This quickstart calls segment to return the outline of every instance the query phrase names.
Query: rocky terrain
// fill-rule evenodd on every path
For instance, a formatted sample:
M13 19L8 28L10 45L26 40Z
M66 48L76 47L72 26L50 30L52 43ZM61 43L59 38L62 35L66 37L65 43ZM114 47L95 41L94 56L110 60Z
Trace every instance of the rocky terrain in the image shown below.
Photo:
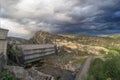
M28 78L32 76L33 78L38 75L38 79L40 78L39 76L42 74L52 77L54 78L50 79L51 80L74 80L77 74L82 74L78 72L81 70L81 69L84 63L88 58L89 55L94 55L103 56L110 53L120 53L120 38L116 37L117 35L110 37L108 37L112 35L104 36L92 36L77 34L70 34L66 35L60 34L51 34L47 32L39 31L40 32L36 32L36 34L29 40L22 39L18 38L12 38L14 37L8 38L8 41L14 41L18 44L29 44L27 43L34 44L42 44L51 43L56 45L58 49L58 51L57 55L53 55L45 57L42 62L44 64L38 63L34 65L33 65L31 69L25 69L17 67L16 68L12 67L7 68L14 74L16 73L14 69L22 69L23 73L26 72L27 76L29 76ZM32 75L34 71L36 74L37 75ZM15 76L19 78L16 74ZM42 80L47 80L46 78ZM37 80L37 79L31 79L33 80ZM25 79L23 80L28 80L26 79ZM22 72L21 74L23 75ZM30 73L32 74L27 74ZM87 63L86 65L88 65ZM37 72L35 71L39 71Z
M54 77L53 77L50 75L48 75L38 71L38 70L33 69L35 68L27 69L22 68L24 67L14 66L7 66L7 68L5 69L7 69L16 77L20 80L55 80Z
M105 54L105 53L107 54L108 53L110 48L113 47L120 47L120 42L118 38L116 39L108 37L96 36L81 35L77 34L72 34L64 35L60 34L56 35L57 34L52 34L45 32L40 31L38 32L30 39L30 43L34 43L35 44L39 43L40 44L49 43L53 43L57 45L59 47L63 48L65 52L66 51L68 53L83 55L86 54L93 54L98 55L102 53Z

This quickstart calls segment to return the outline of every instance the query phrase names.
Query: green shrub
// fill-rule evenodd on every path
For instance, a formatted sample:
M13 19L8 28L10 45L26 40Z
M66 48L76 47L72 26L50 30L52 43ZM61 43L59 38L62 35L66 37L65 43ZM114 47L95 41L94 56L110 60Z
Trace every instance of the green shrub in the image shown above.
M111 50L108 52L113 53L119 53L120 55L120 47L113 46L108 48Z
M89 78L92 78L94 80L105 80L105 74L103 74L104 72L104 65L102 60L98 58L97 58L92 62L91 67L89 71L90 75L91 74ZM91 77L92 76L94 77ZM88 78L88 80L89 80L89 79Z
M115 50L109 50L109 53L115 54L119 54L119 52Z
M2 73L2 77L1 80L20 80L16 78L7 70L4 70Z
M110 56L107 56L107 57L106 61L103 61L99 59L96 59L93 61L89 70L89 75L87 80L119 80L120 78L120 55L107 54Z
M105 66L104 64L105 72L106 76L111 78L113 80L119 80L120 78L120 55L116 55L112 57L112 58L105 61Z
M107 52L102 49L98 51L102 54L105 54Z

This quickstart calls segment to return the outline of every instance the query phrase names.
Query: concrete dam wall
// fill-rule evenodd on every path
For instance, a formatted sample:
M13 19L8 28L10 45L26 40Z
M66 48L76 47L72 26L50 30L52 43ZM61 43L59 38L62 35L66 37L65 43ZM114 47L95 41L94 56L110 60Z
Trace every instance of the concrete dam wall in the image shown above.
M1 74L3 70L5 65L6 65L6 61L7 57L6 55L7 43L6 39L8 31L9 30L1 29L0 27L0 77L1 79Z
M12 53L11 51L9 55L10 59L11 59L17 63L21 65L24 65L34 62L41 60L41 58L49 55L56 54L57 53L57 49L55 45L53 44L26 44L24 45L13 45L11 50L13 50Z

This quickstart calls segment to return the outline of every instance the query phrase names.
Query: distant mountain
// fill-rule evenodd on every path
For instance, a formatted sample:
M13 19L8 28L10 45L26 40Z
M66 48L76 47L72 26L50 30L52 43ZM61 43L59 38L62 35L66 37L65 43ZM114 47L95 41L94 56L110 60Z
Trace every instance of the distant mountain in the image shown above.
M7 41L10 42L18 44L28 44L30 42L27 40L22 38L12 37L7 37Z
M102 35L102 37L107 37L115 39L120 39L120 34L111 34L109 35Z

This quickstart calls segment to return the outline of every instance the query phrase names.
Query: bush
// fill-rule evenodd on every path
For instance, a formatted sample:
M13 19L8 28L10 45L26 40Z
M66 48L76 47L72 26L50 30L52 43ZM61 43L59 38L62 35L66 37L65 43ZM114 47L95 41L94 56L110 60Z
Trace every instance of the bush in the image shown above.
M98 58L96 59L92 62L90 70L89 69L89 74L92 74L88 77L88 80L89 80L89 78L92 78L94 80L105 80L105 74L103 74L104 72L104 68L103 61L100 59ZM91 77L92 76L94 77Z
M2 77L1 80L20 80L16 78L7 70L4 70L2 73Z
M104 65L105 69L105 73L107 77L109 77L113 80L119 80L120 78L120 55L115 55L117 56L114 56L110 59L106 60Z
M107 52L102 49L98 51L102 54L105 54Z
M105 61L103 61L99 59L95 59L92 63L89 71L89 75L87 80L119 80L120 78L120 55L107 54L110 56L107 56L107 60Z

